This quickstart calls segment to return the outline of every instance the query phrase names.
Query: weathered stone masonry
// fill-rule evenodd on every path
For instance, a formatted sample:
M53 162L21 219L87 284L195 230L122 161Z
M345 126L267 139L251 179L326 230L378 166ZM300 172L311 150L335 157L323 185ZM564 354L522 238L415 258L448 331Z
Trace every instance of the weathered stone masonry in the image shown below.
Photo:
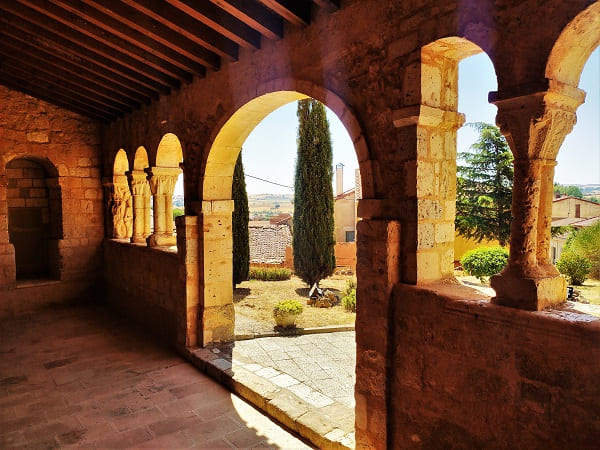
M335 13L316 8L309 26L286 29L284 39L263 42L260 50L242 49L237 62L223 62L222 68L101 128L103 174L98 170L97 137L93 123L4 89L4 96L16 104L1 121L3 138L16 147L49 126L23 116L23 101L31 108L52 108L52 121L63 123L70 141L53 132L48 143L27 144L35 156L50 159L62 177L63 218L85 199L86 189L69 183L94 183L94 199L76 228L63 220L64 240L83 251L63 253L65 276L77 267L87 271L98 258L80 261L90 251L98 252L102 232L101 175L107 186L118 176L131 187L133 222L125 237L140 243L149 236L146 200L136 199L150 188L157 206L165 194L151 180L164 168L184 173L186 216L177 221L177 254L120 241L104 244L104 276L110 301L161 332L178 348L232 339L234 318L231 289L231 176L241 146L252 128L277 107L306 95L322 101L342 119L354 143L362 177L363 198L358 206L357 263L358 288L357 337L356 434L358 448L426 448L443 444L494 447L593 447L598 440L600 322L583 314L540 311L564 301L564 282L547 260L553 165L563 138L571 130L584 95L577 87L583 65L600 40L600 3L588 0L552 0L410 1L343 0ZM510 266L492 281L498 296L491 302L480 303L479 297L450 283L455 191L456 131L464 121L457 107L458 61L482 50L492 59L499 87L488 99L498 107L497 121L516 156ZM0 254L3 259L2 294L16 285L5 222L0 222ZM161 209L150 244L174 243L166 224L167 203ZM182 151L166 163L161 153L175 135ZM128 166L114 174L116 156L123 148ZM5 188L0 177L0 208L5 208ZM114 237L112 220L106 220L107 237ZM146 149L147 159L139 164L138 149ZM145 172L149 186L135 187ZM64 144L52 149L53 138ZM20 155L9 150L7 159Z
M0 224L0 315L11 315L53 302L89 295L92 287L97 288L102 263L101 244L104 236L103 215L103 197L100 179L101 169L99 125L92 120L0 86ZM50 242L54 249L48 277L58 282L17 289L14 247L9 238L8 208L32 205L44 201L50 206L49 211L54 216L48 218ZM37 181L26 176L34 169L25 165L41 167L45 173L45 194L32 185ZM17 185L12 188L10 180Z

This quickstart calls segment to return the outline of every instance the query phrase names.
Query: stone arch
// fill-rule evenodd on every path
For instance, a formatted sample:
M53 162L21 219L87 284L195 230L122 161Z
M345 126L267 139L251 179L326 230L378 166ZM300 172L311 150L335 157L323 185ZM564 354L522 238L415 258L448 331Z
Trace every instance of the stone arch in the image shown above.
M6 163L8 224L9 240L15 250L15 271L17 279L52 277L60 280L60 255L58 241L63 238L62 200L57 168L47 159L25 155L13 158Z
M179 168L180 163L183 161L183 152L181 144L178 137L172 133L166 133L159 143L156 154L156 167L175 168Z
M415 254L416 264L405 264L404 280L409 283L427 283L453 277L454 241L455 232L454 225L456 202L456 187L457 131L464 123L464 115L458 112L458 76L459 62L467 57L483 52L482 48L466 38L455 36L441 38L422 47L419 74L414 77L420 84L414 88L420 92L420 101L418 105L405 107L395 112L393 118L396 128L416 127L417 144L415 157L411 191L416 192L417 210L416 227L406 227L404 234L410 252Z
M126 239L132 237L133 213L131 194L126 174L129 172L129 162L125 150L119 149L115 155L113 163L113 171L112 194L109 207L112 218L112 237L122 239Z
M139 146L134 154L133 169L135 171L142 171L149 167L149 163L148 154L146 150L143 146Z
M545 75L550 81L574 87L578 86L582 70L591 53L600 45L600 3L596 2L580 13L563 29L552 49L546 66Z
M203 309L200 313L201 332L199 336L203 345L211 342L232 340L234 333L234 319L232 275L232 257L231 214L233 210L233 200L231 200L231 190L234 168L243 143L254 128L269 114L281 106L296 100L311 97L322 102L335 112L347 128L354 144L361 170L363 197L374 196L374 187L370 169L368 153L363 134L356 118L342 100L334 94L311 83L297 83L293 89L266 92L238 106L234 113L228 116L220 125L206 152L207 158L201 186L202 211L202 224L200 229L204 230L201 247L203 253L201 274L203 289Z

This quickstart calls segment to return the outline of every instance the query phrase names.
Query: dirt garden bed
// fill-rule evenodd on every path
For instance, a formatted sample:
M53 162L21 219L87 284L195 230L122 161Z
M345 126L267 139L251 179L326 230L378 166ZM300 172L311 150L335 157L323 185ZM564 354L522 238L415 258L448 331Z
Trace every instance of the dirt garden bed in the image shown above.
M238 285L234 291L234 301L236 317L236 334L243 333L247 331L273 331L275 325L272 313L274 307L277 302L288 299L297 299L303 304L304 310L296 322L298 328L308 328L339 325L354 325L355 319L355 313L347 312L341 304L330 308L318 308L307 305L309 287L298 277L292 276L290 280L280 281L269 281L249 280ZM335 275L321 281L320 286L323 290L327 289L341 296L346 287L347 282L353 276L345 275Z

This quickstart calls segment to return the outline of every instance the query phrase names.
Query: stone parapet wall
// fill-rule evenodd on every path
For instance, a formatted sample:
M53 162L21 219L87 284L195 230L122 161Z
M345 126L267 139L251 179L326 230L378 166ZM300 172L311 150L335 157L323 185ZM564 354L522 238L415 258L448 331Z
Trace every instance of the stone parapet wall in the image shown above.
M170 344L175 345L177 332L176 321L177 305L185 304L186 286L185 266L180 260L176 251L133 244L119 240L104 240L104 263L105 299L114 307L158 335L164 336Z
M53 263L52 278L93 288L99 278L102 260L101 243L104 235L103 222L103 196L101 182L100 134L98 124L92 120L0 85L0 192L0 298L10 299L17 294L3 291L16 289L15 251L9 237L8 208L28 206L48 201L57 213L56 229L51 231L53 244L56 248L56 257ZM48 200L36 196L43 194L34 183L39 183L31 168L15 167L7 174L6 165L16 159L23 161L33 161L45 168L48 191ZM47 285L48 293L47 303L70 299L75 292L65 284L64 296L60 296L60 285ZM28 296L23 296L19 311L27 311ZM42 294L31 306L41 307L44 303ZM11 177L14 183L22 186L8 186Z
M393 325L395 338L390 383L392 411L393 448L427 448L454 447L458 442L467 448L594 448L600 439L600 414L597 407L600 401L598 382L600 375L600 319L572 311L529 312L502 307L483 301L463 301L464 294L445 294L447 286L428 289L398 284L393 291L394 311Z

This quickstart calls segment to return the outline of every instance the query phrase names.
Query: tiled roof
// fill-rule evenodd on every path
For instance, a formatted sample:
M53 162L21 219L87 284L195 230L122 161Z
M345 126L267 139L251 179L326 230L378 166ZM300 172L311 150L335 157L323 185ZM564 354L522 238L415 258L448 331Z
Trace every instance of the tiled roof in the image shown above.
M250 258L250 263L280 264L285 261L285 248L292 245L292 236L290 229L287 225L257 225L249 224Z

